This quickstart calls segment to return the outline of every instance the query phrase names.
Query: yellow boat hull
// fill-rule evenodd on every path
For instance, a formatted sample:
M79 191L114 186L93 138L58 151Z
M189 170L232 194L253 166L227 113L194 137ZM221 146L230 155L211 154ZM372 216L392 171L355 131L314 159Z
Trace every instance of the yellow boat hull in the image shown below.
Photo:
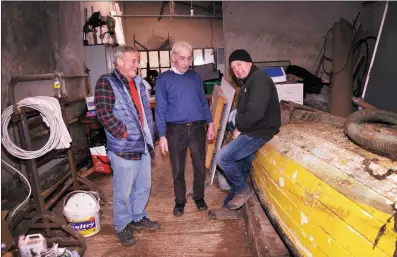
M253 162L252 173L252 180L263 206L269 217L294 255L298 256L373 257L386 257L397 256L396 244L397 236L395 226L397 226L395 207L397 194L395 174L381 179L375 179L373 172L384 174L384 170L395 169L397 164L385 158L374 155L359 148L344 137L343 132L340 128L330 128L323 124L311 124L307 127L303 124L289 124L282 127L281 131L272 140L259 150ZM370 166L371 172L366 170Z

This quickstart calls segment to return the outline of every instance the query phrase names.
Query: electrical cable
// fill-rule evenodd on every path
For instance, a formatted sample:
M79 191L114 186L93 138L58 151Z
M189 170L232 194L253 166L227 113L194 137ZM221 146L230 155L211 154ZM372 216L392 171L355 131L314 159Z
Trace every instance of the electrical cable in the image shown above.
M340 70L336 72L332 72L330 73L326 71L324 65L324 61L322 64L322 69L326 75L330 76L338 74L344 70L347 66L350 55L354 46L353 43L354 42L352 39L352 43L347 56L346 62L343 68ZM333 29L333 27L331 27L327 32L325 37L323 49L324 49L323 54L323 56L325 56L326 50L326 45L328 38L329 34ZM357 30L355 25L357 20L360 15L360 13L358 13L358 14L355 21L353 23L353 40L355 36L360 28Z
M8 126L12 115L14 111L13 108L15 106L9 106L3 113L1 118L2 132L2 136L1 141L6 150L12 155L21 159L32 159L37 158L44 155L58 146L61 137L61 133L59 125L58 120L53 111L47 107L43 105L31 103L29 104L18 104L18 108L24 107L28 107L35 110L39 111L43 116L43 120L46 120L47 125L50 129L50 134L49 138L47 142L41 149L34 151L28 151L21 148L17 146L12 142L8 133ZM11 165L2 159L1 161L10 168L19 174L25 181L29 188L29 193L26 199L20 204L16 208L11 215L12 218L14 216L16 211L30 198L31 192L31 186L28 180L21 172L16 169Z
M322 64L322 68L324 72L325 73L329 76L336 75L343 71L346 67L347 67L350 56L354 47L353 40L352 40L351 46L348 53L345 64L344 64L343 68L336 72L328 72L326 71L324 65L324 61ZM325 38L324 47L324 54L325 56L326 49L326 45L328 34L331 30L332 32L333 26L327 33ZM354 28L353 38L354 40L354 38L356 34L356 30Z
M42 105L31 103L33 104L18 104L18 107L28 107L34 109L38 111L44 116L42 120L46 119L48 127L50 128L50 134L49 138L47 142L41 149L34 151L27 151L17 146L12 142L8 133L8 125L11 119L11 115L13 114L13 106L10 106L3 112L1 120L2 130L2 137L1 141L6 150L12 155L21 159L32 159L37 158L44 155L48 152L54 149L59 143L61 134L57 119L53 112L48 108Z
M1 161L10 168L19 174L25 181L28 186L29 190L28 196L26 197L24 201L15 208L11 215L12 218L14 216L16 211L23 205L25 204L25 202L29 200L31 193L31 188L30 184L28 180L22 173L12 166L6 162L2 159Z
M370 39L374 40L378 39L374 36L368 36L364 38L357 41L355 45L354 44L353 53L358 49L359 45L360 46L363 44L365 44L366 50L365 50L366 55L365 56L366 60L365 61L364 70L362 74L361 79L358 80L358 87L353 94L353 95L357 97L361 95L363 90L362 83L364 80L365 75L366 75L369 63L369 51L368 40Z
M366 58L365 62L364 71L362 74L361 78L358 82L359 86L352 95L357 96L362 94L362 85L361 85L364 80L364 78L368 68L369 62L368 63L369 51L368 40L372 39L374 40L378 39L374 36L367 36L367 37L360 39L353 45L352 46L349 51L348 57L344 66L342 69L336 72L328 72L326 71L324 65L324 61L322 64L322 69L326 75L330 76L335 75L341 72L346 68L350 54L355 52L362 44L365 44L366 48ZM331 31L333 31L331 27L327 32L325 37L324 40L323 51L323 56L325 56L326 50L326 44Z
M332 31L333 27L331 27L327 32L324 39L323 52L323 56L325 56L326 52L326 44L331 31ZM326 71L325 72L324 62L322 62L322 68L325 74L326 73L327 75L331 75Z
M329 76L336 75L343 71L347 66L350 55L355 52L356 49L363 43L369 39L375 39L376 41L376 37L372 36L368 36L364 38L359 40L354 44L353 45L353 41L348 53L345 64L343 67L343 68L336 72L328 72L326 71L324 65L324 61L322 64L322 68L323 72ZM323 52L323 56L325 56L326 50L326 44L331 31L332 31L333 27L331 27L327 32L325 37L324 40ZM355 28L354 29L353 39L357 32ZM369 51L367 49L367 57ZM366 67L367 65L367 60L366 62ZM362 80L364 76L363 74L362 78ZM366 45L368 48L367 42Z

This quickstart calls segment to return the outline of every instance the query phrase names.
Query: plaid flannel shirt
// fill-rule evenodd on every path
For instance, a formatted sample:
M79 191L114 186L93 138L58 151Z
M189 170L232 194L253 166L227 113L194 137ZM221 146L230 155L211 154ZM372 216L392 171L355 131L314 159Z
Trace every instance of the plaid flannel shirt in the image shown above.
M95 91L95 96L94 96L96 108L97 117L106 130L116 138L120 138L121 139L126 129L125 125L119 120L114 116L112 111L115 103L115 95L109 81L105 76L101 76L96 84ZM141 160L141 153L125 152L116 152L115 154L120 157L127 160ZM128 79L124 76L116 69L114 70L122 80L124 86L127 90L131 97L131 92L129 86ZM154 158L154 152L148 144L147 146L152 158Z

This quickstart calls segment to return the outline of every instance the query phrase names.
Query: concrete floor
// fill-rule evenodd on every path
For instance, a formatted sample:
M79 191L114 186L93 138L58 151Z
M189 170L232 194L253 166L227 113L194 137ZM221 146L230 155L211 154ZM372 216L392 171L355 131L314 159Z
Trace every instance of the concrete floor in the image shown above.
M110 203L102 208L101 225L101 232L87 239L87 250L85 256L90 257L107 256L148 256L152 257L163 256L214 256L218 257L227 256L252 256L251 249L246 232L244 220L213 220L208 218L208 212L198 212L193 200L189 196L184 216L175 218L172 214L174 203L173 185L169 157L163 157L156 146L156 158L152 163L152 190L150 199L147 207L147 211L151 219L161 221L161 229L152 232L141 231L134 234L138 244L128 247L122 246L116 237L112 224L112 177L108 175L95 175L91 178L104 192L108 196ZM219 189L215 181L214 185L208 185L205 198L209 208L219 207L222 203L226 193ZM192 183L193 173L189 152L186 162L186 179L188 192L192 191Z

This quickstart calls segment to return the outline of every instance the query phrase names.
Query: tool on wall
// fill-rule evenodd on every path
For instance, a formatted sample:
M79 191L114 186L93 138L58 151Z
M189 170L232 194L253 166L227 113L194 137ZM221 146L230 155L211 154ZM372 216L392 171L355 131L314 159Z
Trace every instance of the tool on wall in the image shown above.
M93 12L93 8L92 10L93 14L91 16L85 24L83 28L84 33L87 34L91 32L93 33L94 43L94 44L98 44L96 28L100 28L108 23L104 20L99 11L97 12Z
M115 20L112 16L107 16L106 19L106 25L108 29L108 31L104 34L109 33L109 34L112 38L114 43L115 43L116 45L117 41L115 34L116 21Z

